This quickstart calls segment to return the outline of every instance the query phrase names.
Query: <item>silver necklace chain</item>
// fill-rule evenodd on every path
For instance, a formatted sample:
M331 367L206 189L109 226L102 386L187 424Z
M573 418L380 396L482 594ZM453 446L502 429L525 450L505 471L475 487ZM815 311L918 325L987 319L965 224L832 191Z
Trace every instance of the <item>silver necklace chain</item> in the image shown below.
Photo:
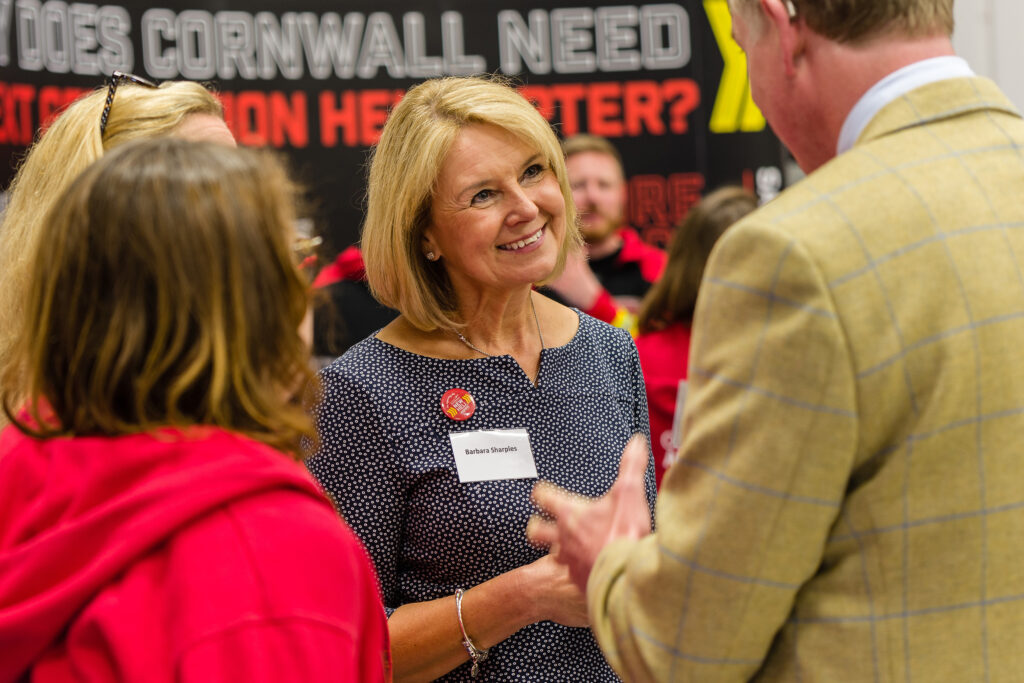
M461 341L469 348L487 357L495 357L495 355L487 352L477 347L471 342L459 331L455 331L455 333L459 339ZM546 348L541 330L538 316L535 307L533 299L531 294L530 299L531 307L535 321L542 350Z

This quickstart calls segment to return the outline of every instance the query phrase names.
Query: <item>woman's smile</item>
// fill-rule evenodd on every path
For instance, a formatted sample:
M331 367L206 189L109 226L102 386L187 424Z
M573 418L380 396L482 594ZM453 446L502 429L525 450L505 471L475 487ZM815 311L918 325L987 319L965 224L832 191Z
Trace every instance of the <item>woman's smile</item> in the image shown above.
M527 247L537 248L544 235L546 224L534 233L522 239L497 246L498 248L505 251L516 252L533 251Z
M548 277L557 265L562 241L565 237L565 200L555 174L536 147L502 129L490 125L475 124L464 127L453 143L441 168L432 200L430 223L424 231L423 251L436 254L452 282L458 296L475 297L482 291L523 289Z

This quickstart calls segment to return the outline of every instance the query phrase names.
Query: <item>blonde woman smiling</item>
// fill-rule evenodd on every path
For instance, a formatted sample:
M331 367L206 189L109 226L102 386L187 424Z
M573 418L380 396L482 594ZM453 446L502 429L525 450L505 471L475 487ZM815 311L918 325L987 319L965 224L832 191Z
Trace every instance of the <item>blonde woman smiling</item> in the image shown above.
M378 571L392 636L396 680L617 680L593 640L582 595L548 554L527 544L523 533L532 510L529 494L537 475L588 496L602 495L614 481L622 448L635 432L649 432L643 377L630 335L543 297L532 289L560 273L568 251L580 248L575 214L558 139L534 107L508 86L488 79L452 78L428 81L412 89L392 113L373 156L363 246L370 287L381 302L400 311L401 316L323 370L324 398L318 420L320 449L309 465L368 548ZM653 467L648 469L648 502L654 504Z

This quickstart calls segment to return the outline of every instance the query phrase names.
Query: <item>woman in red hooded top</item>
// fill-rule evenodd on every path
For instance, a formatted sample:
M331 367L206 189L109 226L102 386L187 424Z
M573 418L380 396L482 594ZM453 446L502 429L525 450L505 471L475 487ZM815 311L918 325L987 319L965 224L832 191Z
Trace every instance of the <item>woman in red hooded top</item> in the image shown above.
M674 462L681 434L680 416L685 399L691 324L705 265L715 243L728 227L757 207L757 199L752 193L738 186L725 186L710 193L691 209L676 229L669 247L668 263L663 274L643 299L637 321L639 332L635 340L643 372L647 394L656 480L659 487L665 471Z
M298 460L299 444L314 433L299 398L312 380L308 346L299 331L309 306L309 286L294 254L294 191L280 165L252 151L167 139L125 145L107 154L73 183L42 222L46 233L30 257L35 285L23 308L25 337L18 342L13 366L1 380L4 408L13 423L0 436L0 681L370 681L390 679L387 627L371 565L363 549Z

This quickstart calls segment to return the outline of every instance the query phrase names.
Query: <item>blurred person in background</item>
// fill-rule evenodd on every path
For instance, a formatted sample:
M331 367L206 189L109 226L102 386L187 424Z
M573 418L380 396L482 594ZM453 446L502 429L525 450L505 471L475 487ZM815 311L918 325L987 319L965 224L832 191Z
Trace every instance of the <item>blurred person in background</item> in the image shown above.
M665 471L675 459L681 431L681 409L685 403L687 371L692 321L705 265L714 245L728 227L758 207L756 197L742 187L726 186L711 192L690 209L674 233L668 249L668 264L663 274L643 299L638 317L639 333L635 340L644 374L651 425L652 447L657 481L659 488Z
M579 134L565 139L563 146L573 199L580 217L580 228L585 244L585 252L569 254L563 273L547 286L561 300L599 319L635 333L636 314L642 298L664 270L667 258L664 251L643 241L635 229L626 225L627 185L620 154L608 139L588 134Z
M373 296L368 286L361 249L357 245L351 245L343 250L317 273L313 286L317 291L314 306L314 321L313 352L319 367L323 367L345 352L350 347L370 334L382 328L398 315L397 311L383 306Z
M23 304L17 329L30 330L12 346L0 393L10 424L0 437L0 680L89 681L376 681L389 679L387 627L367 553L299 462L299 442L314 435L312 419L298 398L314 380L309 365L309 340L299 332L309 304L310 288L295 253L295 191L283 168L267 156L217 145L165 139L131 143L107 154L55 198L37 226L25 273L33 285Z
M39 136L27 153L8 189L8 202L0 225L0 371L13 382L20 383L17 377L5 372L11 358L11 350L21 337L33 332L16 326L23 319L22 310L34 284L30 274L30 254L34 253L40 238L42 221L66 188L84 169L107 152L128 141L166 136L208 141L234 146L235 142L224 121L221 104L215 95L198 83L183 81L156 84L137 76L115 72L106 86L81 97L63 110Z
M500 81L474 78L431 79L411 89L391 113L372 158L362 247L369 285L379 300L402 314L322 371L323 397L317 422L321 445L308 465L367 546L376 565L387 609L397 680L616 681L590 632L582 592L550 555L526 542L524 531L532 510L529 493L538 475L586 496L602 495L615 479L620 451L633 433L649 431L641 367L629 334L539 295L533 288L557 275L568 253L579 248L572 196L559 143L549 124L526 99ZM649 510L655 495L653 466L647 462L644 497Z

